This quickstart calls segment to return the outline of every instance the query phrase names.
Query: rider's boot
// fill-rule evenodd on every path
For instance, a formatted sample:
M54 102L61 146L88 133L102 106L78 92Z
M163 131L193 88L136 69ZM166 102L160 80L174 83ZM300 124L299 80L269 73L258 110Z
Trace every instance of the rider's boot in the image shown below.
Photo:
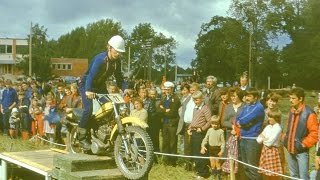
M84 128L79 128L78 126L77 130L78 136L77 136L80 143L84 151L87 151L91 149L91 145L87 138L87 130Z

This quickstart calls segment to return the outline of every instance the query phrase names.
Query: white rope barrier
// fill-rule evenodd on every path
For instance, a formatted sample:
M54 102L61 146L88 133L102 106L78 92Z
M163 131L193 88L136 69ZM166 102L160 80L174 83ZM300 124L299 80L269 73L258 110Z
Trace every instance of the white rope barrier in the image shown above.
M211 158L223 160L228 160L233 159L231 160L237 161L237 162L242 164L259 170L264 171L280 176L291 179L298 180L303 180L303 179L292 177L282 174L276 173L272 171L264 169L257 167L254 166L243 162L239 160L235 159L231 157L230 158L218 157L211 157L195 156L190 156L184 155L172 154L166 153L154 152L154 154L168 156L178 157L187 158L204 159L209 159ZM145 152L147 151L142 150L138 150L140 151Z
M254 166L243 162L239 160L233 158L229 158L232 159L237 162L250 167L263 171L267 172L280 176L291 179L298 180L303 180L303 179L292 177L285 175L277 173L272 171L257 167Z
M59 146L66 147L67 145L56 143L43 138L41 136L37 135L35 136L34 136L29 140L33 140L34 138L38 138L42 140L51 144L53 144Z
M258 138L256 137L247 137L241 136L240 139L244 139L255 140Z
M200 156L190 156L184 155L174 154L162 153L158 152L154 152L154 154L168 156L179 157L188 158L203 159L209 159L211 158L216 159L227 160L231 158L218 157L214 157ZM147 151L140 150L139 151L145 152Z

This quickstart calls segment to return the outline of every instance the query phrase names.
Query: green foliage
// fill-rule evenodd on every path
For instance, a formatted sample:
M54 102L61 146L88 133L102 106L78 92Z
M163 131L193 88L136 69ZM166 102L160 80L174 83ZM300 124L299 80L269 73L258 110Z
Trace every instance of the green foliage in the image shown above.
M300 24L295 25L291 33L289 33L292 40L292 43L283 49L282 56L286 69L286 72L288 72L288 80L290 84L295 83L299 86L306 87L310 89L319 89L318 85L313 81L320 78L319 70L320 72L320 64L319 60L320 56L320 29L319 14L320 2L316 0L310 0L300 4L300 2L292 5L296 10L292 18L296 21L300 21Z
M40 24L36 24L32 26L32 45L31 43L32 49L32 75L36 77L39 77L43 79L46 79L51 77L51 67L50 58L52 54L52 52L50 48L48 48L49 43L47 40L47 29L43 26L38 25ZM25 57L27 58L21 60L17 67L22 70L25 74L29 74L29 57ZM26 49L22 49L22 51L26 51ZM31 38L29 34L28 39ZM45 68L42 67L47 67Z
M272 81L271 87L276 88L280 86L286 86L294 84L310 89L318 88L314 80L320 78L320 64L319 60L320 56L320 23L319 19L320 13L320 1L316 0L300 0L296 1L286 0L233 0L229 12L233 18L229 17L221 17L215 16L209 22L202 25L200 30L195 48L197 55L191 64L198 74L202 77L212 74L218 77L219 81L228 81L237 80L238 75L245 71L249 71L249 55L251 55L251 64L252 66L251 77L253 85L262 88L267 86L267 77L270 76ZM292 42L282 49L273 48L269 46L270 41L284 35L289 37ZM249 35L251 38L251 53L249 53Z
M241 22L235 19L216 16L211 19L210 23L204 23L201 28L195 47L197 55L197 58L193 62L193 66L199 71L201 78L211 74L218 76L221 81L231 80L235 80L237 76L247 69L248 63L248 33Z
M177 42L171 37L167 37L161 33L157 33L153 28L150 23L141 23L136 26L131 34L130 39L128 45L133 53L130 54L131 61L130 65L133 70L132 74L136 78L149 79L148 75L149 66L149 62L150 64L151 72L158 72L156 73L151 73L151 80L155 80L159 81L163 75L172 76L168 79L175 80L172 77L175 71L170 71L173 67L175 63L175 53L172 51L177 47Z
M120 22L115 22L110 19L105 19L89 24L88 23L87 27L78 27L71 31L71 32L61 36L59 38L57 41L52 41L51 43L54 50L53 56L56 57L79 58L88 58L90 62L92 58L97 54L101 52L106 51L107 42L112 36L116 35L120 35L126 38L126 34L122 27Z
M160 80L165 68L164 64L167 62L168 73L174 74L174 71L168 71L175 63L175 53L172 51L177 47L177 42L171 37L166 37L161 33L157 33L152 27L150 23L141 23L134 28L130 38L126 33L119 22L115 22L110 19L105 19L89 24L85 27L77 27L70 32L59 37L59 39L47 41L46 38L46 29L37 25L33 28L35 40L33 43L33 61L38 62L32 67L38 69L35 73L38 76L49 76L50 71L44 71L40 68L38 66L50 67L49 59L53 57L82 58L88 58L90 60L98 53L106 51L107 43L108 39L115 35L122 35L127 41L127 49L122 58L124 72L128 71L129 46L130 48L130 59L131 57L130 69L132 72L127 75L133 75L137 78L141 78L148 79L146 75L146 71L149 60L151 57L151 68L152 80ZM19 67L28 73L28 61L27 59L19 64ZM39 61L40 56L42 60L40 64Z

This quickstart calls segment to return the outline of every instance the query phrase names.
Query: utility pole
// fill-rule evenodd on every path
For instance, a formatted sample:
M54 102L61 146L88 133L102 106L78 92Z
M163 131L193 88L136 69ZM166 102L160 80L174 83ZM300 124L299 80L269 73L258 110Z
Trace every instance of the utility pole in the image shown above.
M253 32L252 28L252 24L250 22L249 37L249 71L248 75L249 85L251 88L252 84L252 77L251 79L252 75L252 30Z
M131 58L130 60L131 56L130 58L131 53L131 49L129 45L128 55L129 53L128 58L128 69L127 70L128 74L127 72L128 76L130 75L130 66ZM129 78L129 77L128 77L128 78Z
M147 76L148 74L148 80L152 81L151 80L151 72L152 66L151 68L152 53L152 40L154 39L150 38L146 40L146 44L145 45L147 50L148 64L148 71Z
M30 29L29 44L29 75L31 78L32 74L32 21L31 24Z
M166 53L167 50L165 45L165 47L164 51L165 49L164 54L165 65L164 70L164 76L167 77L167 51Z
M177 63L176 61L175 68L175 81L177 84L177 72L178 66L177 68Z

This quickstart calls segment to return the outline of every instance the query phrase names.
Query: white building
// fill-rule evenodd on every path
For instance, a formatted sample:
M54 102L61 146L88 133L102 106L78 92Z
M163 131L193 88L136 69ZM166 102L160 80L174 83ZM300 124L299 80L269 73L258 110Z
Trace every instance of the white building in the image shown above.
M16 74L17 72L17 68L16 70L15 64L26 55L28 55L28 41L25 39L4 38L0 38L0 74Z

